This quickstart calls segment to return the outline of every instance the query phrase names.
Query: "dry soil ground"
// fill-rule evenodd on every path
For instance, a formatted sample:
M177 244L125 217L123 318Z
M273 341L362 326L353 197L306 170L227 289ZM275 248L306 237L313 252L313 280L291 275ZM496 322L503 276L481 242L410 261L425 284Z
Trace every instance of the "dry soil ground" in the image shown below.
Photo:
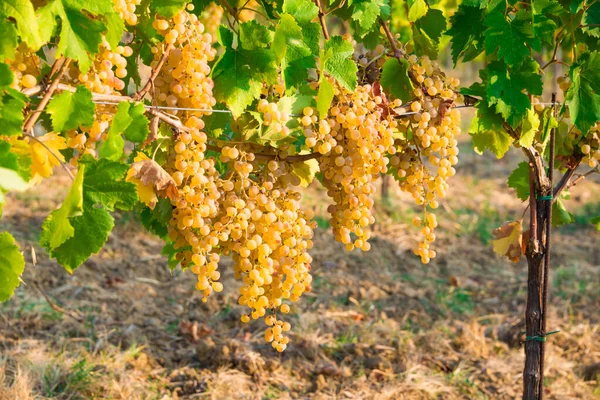
M58 175L51 186L39 187L9 199L0 228L12 232L25 250L28 266L15 298L0 306L0 399L315 399L514 399L520 396L523 358L522 336L526 288L526 262L512 264L494 254L489 243L492 230L506 220L519 218L525 207L506 187L506 177L519 158L518 152L502 162L474 155L465 142L458 174L453 180L450 195L439 215L438 257L426 267L409 252L417 233L408 224L416 210L407 197L393 191L389 201L377 204L378 221L370 253L348 253L333 240L326 226L323 191L311 187L304 200L307 207L315 207L322 227L317 231L313 253L314 291L291 307L292 343L281 356L262 340L263 325L239 323L241 308L236 305L237 285L226 260L221 267L226 290L203 305L190 272L170 272L160 254L161 242L142 230L134 214L116 215L118 225L104 249L69 276L36 243L44 216L62 201L69 179ZM561 331L549 338L546 386L547 399L600 399L600 235L585 218L600 213L600 183L592 181L574 187L569 205L577 223L557 231L553 251L549 329ZM32 266L31 245L37 255L37 265Z

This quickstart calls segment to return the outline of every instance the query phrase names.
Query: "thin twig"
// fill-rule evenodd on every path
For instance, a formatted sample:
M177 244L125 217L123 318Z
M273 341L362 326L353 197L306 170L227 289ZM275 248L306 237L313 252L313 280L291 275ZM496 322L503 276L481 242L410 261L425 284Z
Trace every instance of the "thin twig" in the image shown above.
M51 155L55 157L62 167L67 173L74 182L74 178L75 179L71 172L63 161L59 158L57 154L50 149L47 145L38 138L33 135L28 133L24 133L23 136L34 140L44 147Z
M146 83L142 89L132 96L132 100L138 101L142 99L151 88L154 84L154 80L156 79L168 57L170 51L174 48L173 44L168 44L165 49L157 65L153 70L151 75Z
M76 321L80 323L84 323L84 319L82 316L74 314L74 313L61 307L51 300L47 293L43 290L41 288L38 283L34 281L34 285L36 288L45 299L51 308L55 311L66 315L72 318Z
M69 67L71 60L70 58L66 58L62 64L59 71L46 92L36 109L29 118L25 124L23 128L23 132L26 133L31 132L33 128L39 117L43 111L50 100L60 81L60 80Z
M321 25L325 39L329 41L330 37L326 24L325 15L323 7L321 0L315 0L315 2L319 10L318 13L319 21Z

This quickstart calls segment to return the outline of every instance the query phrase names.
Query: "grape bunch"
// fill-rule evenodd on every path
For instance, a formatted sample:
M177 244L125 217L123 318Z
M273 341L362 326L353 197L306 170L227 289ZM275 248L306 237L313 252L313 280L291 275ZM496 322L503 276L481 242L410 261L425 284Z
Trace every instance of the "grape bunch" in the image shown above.
M37 85L38 83L36 76L39 76L41 69L41 60L39 56L33 52L22 41L16 50L14 60L7 59L5 60L0 60L9 65L14 77L14 80L11 87L17 90L31 88Z
M372 196L375 192L374 181L380 173L386 173L389 160L385 155L397 152L394 145L393 130L398 124L389 112L384 116L384 111L391 106L384 103L381 95L375 95L372 85L367 84L357 87L353 93L342 87L336 87L334 102L326 117L319 120L311 108L305 108L301 119L306 139L306 145L321 154L318 165L323 173L323 183L334 202L328 209L331 216L330 222L335 238L346 246L348 250L359 248L365 251L370 250L368 226L374 223L372 212L374 201Z
M414 78L420 85L413 91L414 99L398 110L401 114L411 113L408 117L401 119L398 127L403 136L396 140L397 152L390 158L390 163L394 170L393 174L399 183L401 190L411 194L416 204L423 207L423 216L413 218L412 223L421 229L422 239L414 250L415 254L421 257L421 261L426 264L437 255L430 245L435 239L434 230L437 226L437 219L432 210L438 208L440 199L444 198L449 187L448 179L457 173L454 167L458 161L458 143L456 138L461 132L459 110L452 107L457 98L456 89L461 82L455 78L447 78L439 68L438 63L424 56L419 60L414 54L408 58Z

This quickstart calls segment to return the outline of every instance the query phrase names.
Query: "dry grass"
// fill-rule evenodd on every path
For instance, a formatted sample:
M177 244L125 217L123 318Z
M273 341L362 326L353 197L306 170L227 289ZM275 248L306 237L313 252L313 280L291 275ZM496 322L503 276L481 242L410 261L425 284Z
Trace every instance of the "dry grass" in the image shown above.
M23 246L35 246L38 264L27 268L23 285L12 300L0 306L0 400L59 399L487 399L516 399L521 389L523 312L526 289L526 263L509 264L492 253L489 243L491 230L500 222L520 216L524 206L505 188L505 179L514 160L490 163L466 153L444 209L439 212L438 259L424 267L410 252L416 236L408 222L417 211L403 194L393 193L389 203L377 205L378 221L370 253L346 253L326 229L317 230L314 251L314 291L293 306L289 318L293 328L292 343L282 356L263 343L260 322L245 326L238 322L242 311L236 304L237 287L226 259L221 267L226 290L204 305L193 288L193 276L177 271L170 275L160 254L161 242L141 231L134 215L122 213L105 249L69 276L35 244L43 218L63 198L68 181L58 176L51 191L39 188L9 200L0 228L12 231ZM600 235L582 222L585 214L599 209L600 185L593 182L574 189L568 205L580 220L574 227L557 230L554 250L549 328L562 330L549 339L546 387L547 399L600 399L600 319L597 308L600 303ZM55 302L83 317L83 323L53 310L31 283L37 282ZM324 220L324 192L311 188L304 201Z

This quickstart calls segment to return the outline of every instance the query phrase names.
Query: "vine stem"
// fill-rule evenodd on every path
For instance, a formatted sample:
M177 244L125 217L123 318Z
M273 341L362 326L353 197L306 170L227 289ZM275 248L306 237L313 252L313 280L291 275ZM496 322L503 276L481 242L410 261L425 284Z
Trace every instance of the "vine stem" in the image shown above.
M326 25L325 14L322 3L322 0L315 0L315 2L319 10L318 15L325 39L327 40L331 39Z
M138 101L144 97L154 84L154 82L167 59L170 52L174 47L173 44L168 44L165 49L158 63L152 72L152 73L148 80L142 89L132 96L133 100Z
M400 63L405 57L405 53L397 46L396 40L387 23L380 16L378 19L380 24L383 29L392 49L394 52L394 56ZM420 84L417 80L411 68L408 68L407 74L411 80L416 86L420 86Z
M314 153L294 155L283 157L277 154L271 154L255 153L255 158L266 160L270 160L281 159L292 162L300 162L318 158L322 155L319 153ZM189 128L182 124L180 120L176 119L161 111L151 109L147 112L157 117L175 129L186 132L190 132ZM221 147L207 144L207 149L215 151L220 151Z
M71 58L62 59L56 61L55 64L62 60L62 64L59 69L59 71L48 88L46 92L38 105L36 109L26 122L23 128L23 132L26 133L33 131L34 126L42 112L50 100L53 94L56 90L62 77L66 72L71 62Z

